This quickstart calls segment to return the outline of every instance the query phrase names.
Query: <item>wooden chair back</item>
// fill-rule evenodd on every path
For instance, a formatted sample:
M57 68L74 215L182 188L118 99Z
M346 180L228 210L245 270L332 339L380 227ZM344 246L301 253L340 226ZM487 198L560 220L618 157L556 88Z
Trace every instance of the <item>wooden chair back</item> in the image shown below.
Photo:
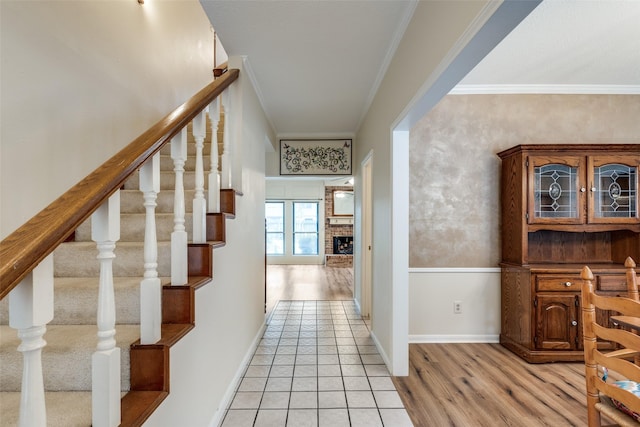
M638 421L626 414L615 405L623 404L627 412L640 414L640 396L621 388L624 384L616 384L616 380L628 380L640 384L640 368L632 359L611 355L620 352L606 353L598 349L597 338L617 343L623 351L640 352L640 336L609 324L601 325L597 323L595 308L614 311L631 318L640 318L640 300L624 297L608 297L597 295L594 290L592 270L585 266L581 274L582 282L581 294L585 363L588 421L589 427L601 427L601 413L621 425L638 426ZM637 283L634 277L632 283Z
M627 289L628 297L635 300L640 300L639 296L638 285L638 280L635 269L636 265L634 261L631 257L627 257L624 264L626 269L626 277Z

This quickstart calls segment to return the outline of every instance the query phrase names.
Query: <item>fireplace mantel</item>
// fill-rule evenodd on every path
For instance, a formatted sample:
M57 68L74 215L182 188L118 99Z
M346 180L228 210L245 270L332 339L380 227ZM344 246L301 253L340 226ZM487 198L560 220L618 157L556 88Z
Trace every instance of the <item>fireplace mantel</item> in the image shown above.
M330 226L331 225L353 225L354 221L353 216L349 216L345 217L330 217L328 218Z

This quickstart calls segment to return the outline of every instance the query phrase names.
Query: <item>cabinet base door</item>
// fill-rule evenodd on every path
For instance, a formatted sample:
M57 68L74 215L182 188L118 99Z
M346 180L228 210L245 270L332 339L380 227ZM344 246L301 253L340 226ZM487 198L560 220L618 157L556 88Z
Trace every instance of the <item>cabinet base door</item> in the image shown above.
M537 349L557 349L572 350L577 349L578 325L576 302L576 295L572 294L568 295L538 295L536 298L536 328L535 341Z

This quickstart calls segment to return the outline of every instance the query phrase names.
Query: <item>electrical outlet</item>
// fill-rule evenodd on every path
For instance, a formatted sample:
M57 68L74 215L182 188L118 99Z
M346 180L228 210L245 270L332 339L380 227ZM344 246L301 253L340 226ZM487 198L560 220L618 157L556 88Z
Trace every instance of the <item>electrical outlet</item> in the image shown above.
M454 314L461 314L462 312L462 301L454 301Z

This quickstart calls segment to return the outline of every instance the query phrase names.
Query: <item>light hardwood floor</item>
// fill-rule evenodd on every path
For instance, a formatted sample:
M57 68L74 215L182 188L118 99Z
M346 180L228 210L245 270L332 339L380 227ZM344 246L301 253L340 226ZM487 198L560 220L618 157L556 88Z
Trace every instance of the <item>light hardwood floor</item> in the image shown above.
M408 377L393 377L394 383L415 426L457 426L464 427L505 426L530 427L547 426L554 427L587 425L586 409L584 365L579 363L528 364L498 344L410 344L410 371Z
M510 426L517 427L543 427L586 426L584 364L577 363L528 364L498 344L410 344L410 376L392 378L415 427L490 427ZM352 299L352 269L328 268L321 266L271 266L267 268L268 288L268 313L278 300L329 300Z
M352 268L325 267L321 265L267 265L267 313L271 312L278 300L353 300L353 272Z

